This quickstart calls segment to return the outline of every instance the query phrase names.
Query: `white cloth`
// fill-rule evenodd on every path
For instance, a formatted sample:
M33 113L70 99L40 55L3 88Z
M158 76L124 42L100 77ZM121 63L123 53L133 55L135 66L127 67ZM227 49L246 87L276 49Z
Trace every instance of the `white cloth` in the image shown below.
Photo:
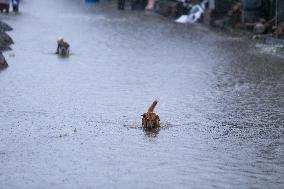
M208 3L208 0L203 0L200 4L194 5L191 9L188 15L183 15L175 21L178 23L194 23L198 21L201 17L204 12L206 3Z

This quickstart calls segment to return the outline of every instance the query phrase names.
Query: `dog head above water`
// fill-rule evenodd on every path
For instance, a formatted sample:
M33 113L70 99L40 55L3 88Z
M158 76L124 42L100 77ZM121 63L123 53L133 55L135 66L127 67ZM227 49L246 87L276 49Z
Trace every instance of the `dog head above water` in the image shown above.
M160 119L158 115L154 113L154 109L156 106L158 102L156 99L149 108L147 112L143 114L142 115L142 126L145 128L156 128L160 126Z
M64 42L64 38L60 37L57 41L57 49L56 54L58 54L62 56L68 56L69 54L70 45L65 41Z
M63 37L59 37L57 41L57 44L59 44L63 42L64 42L64 38Z
M145 128L155 128L160 126L160 122L159 124L160 121L159 116L152 112L146 112L148 113L144 113L142 116L142 126Z

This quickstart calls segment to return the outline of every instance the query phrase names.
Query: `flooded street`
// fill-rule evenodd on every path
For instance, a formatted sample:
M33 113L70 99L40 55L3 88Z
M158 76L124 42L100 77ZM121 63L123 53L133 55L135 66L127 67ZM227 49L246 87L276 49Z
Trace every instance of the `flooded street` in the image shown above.
M202 25L181 25L152 13L134 11L117 11L115 3L103 2L96 5L87 5L78 0L24 0L20 8L20 15L1 15L1 19L13 27L14 31L9 33L16 42L13 46L15 57L9 57L9 52L5 54L10 67L0 73L0 189L20 189L121 188L195 188L272 188L279 189L284 187L284 63L282 59L263 54L255 48L255 44L248 42L246 38L212 30ZM160 100L156 110L161 120L162 127L154 132L144 131L141 126L141 116L156 97ZM71 45L71 56L67 58L60 58L54 54L56 47L56 41L62 35Z

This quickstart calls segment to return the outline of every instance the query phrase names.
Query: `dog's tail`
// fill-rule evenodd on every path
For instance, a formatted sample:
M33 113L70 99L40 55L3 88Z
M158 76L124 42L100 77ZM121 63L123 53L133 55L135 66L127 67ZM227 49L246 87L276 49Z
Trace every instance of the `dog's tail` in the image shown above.
M149 106L148 112L154 112L154 110L158 102L158 100L155 100L150 107Z

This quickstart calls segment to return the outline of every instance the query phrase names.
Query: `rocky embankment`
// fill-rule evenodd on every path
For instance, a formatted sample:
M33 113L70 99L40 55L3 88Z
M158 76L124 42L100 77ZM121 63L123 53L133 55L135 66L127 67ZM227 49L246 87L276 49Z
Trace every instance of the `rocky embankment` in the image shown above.
M9 25L2 21L0 21L0 70L6 68L8 65L5 58L3 54L3 52L10 50L11 50L10 44L11 46L13 43L13 39L5 32L13 30L12 29Z

